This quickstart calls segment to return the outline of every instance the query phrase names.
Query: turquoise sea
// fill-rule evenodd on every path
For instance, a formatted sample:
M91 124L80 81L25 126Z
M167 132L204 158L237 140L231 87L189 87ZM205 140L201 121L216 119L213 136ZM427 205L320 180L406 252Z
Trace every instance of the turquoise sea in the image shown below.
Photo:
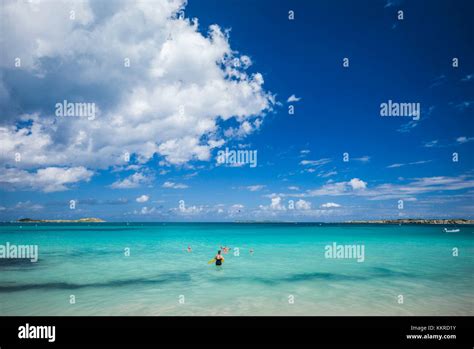
M460 233L445 233L440 225L401 225L292 224L169 223L26 224L0 224L0 244L39 245L39 260L35 264L24 260L0 259L0 315L474 315L474 226L460 226ZM334 244L364 245L365 257L363 263L353 259L325 259L325 246ZM220 267L208 263L220 247L225 245L233 248L225 257L224 265ZM459 250L458 256L453 256L453 247ZM75 304L70 304L71 295L75 296ZM124 254L126 248L130 249L130 257ZM403 304L399 303L399 295L403 295ZM191 253L186 251L188 244L192 249Z

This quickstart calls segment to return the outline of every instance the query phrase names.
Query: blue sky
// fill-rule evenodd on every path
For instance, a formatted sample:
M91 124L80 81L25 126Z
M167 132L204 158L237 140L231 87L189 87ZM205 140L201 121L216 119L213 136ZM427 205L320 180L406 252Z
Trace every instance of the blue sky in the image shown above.
M247 220L328 221L409 217L474 218L474 156L474 71L473 24L470 18L474 5L468 1L431 1L429 6L420 2L390 1L246 1L134 1L95 2L80 1L25 3L7 1L1 11L5 26L2 37L0 100L1 106L0 219L98 217L112 221L224 221ZM421 111L419 121L410 116L380 116L380 105L390 100L396 103L419 103ZM257 153L257 167L246 163L218 163L216 154L224 149ZM83 115L57 115L56 104L65 102L94 104L94 119ZM343 58L349 58L349 67L343 67ZM288 20L289 11L294 11L294 20ZM342 161L346 152L350 161ZM396 19L402 10L403 20Z

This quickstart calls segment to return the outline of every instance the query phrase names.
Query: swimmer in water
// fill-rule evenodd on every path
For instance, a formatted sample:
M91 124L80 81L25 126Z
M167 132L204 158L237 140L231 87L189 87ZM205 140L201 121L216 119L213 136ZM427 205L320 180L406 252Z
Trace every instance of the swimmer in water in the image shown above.
M220 249L217 253L217 255L215 257L215 265L217 266L221 266L223 261L224 261L224 257L221 255L221 251Z
M252 248L249 250L250 254L253 254L254 252L253 248Z
M188 245L187 250L188 253L192 252L192 248Z

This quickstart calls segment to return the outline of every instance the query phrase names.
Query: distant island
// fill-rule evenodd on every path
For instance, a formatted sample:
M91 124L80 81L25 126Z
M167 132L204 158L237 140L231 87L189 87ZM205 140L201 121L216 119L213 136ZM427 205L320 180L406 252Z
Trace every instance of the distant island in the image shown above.
M97 218L82 218L74 220L66 220L62 219L56 220L42 219L38 219L22 218L24 219L20 219L16 222L27 223L100 223L105 222L104 220Z
M474 220L466 219L390 219L386 220L362 220L348 221L345 223L352 224L426 224L449 225L473 224L474 224Z

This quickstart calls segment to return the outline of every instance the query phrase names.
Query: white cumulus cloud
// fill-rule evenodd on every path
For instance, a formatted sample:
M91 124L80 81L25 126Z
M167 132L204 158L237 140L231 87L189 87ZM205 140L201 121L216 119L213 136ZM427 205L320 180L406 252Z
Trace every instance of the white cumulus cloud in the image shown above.
M321 208L335 208L340 207L342 206L336 203L330 202L324 204L323 205L322 203Z
M115 182L111 184L111 188L116 189L127 189L136 188L145 183L149 182L150 180L151 179L144 174L140 172L137 172L133 174L122 180L118 180Z
M461 136L456 139L457 142L463 144L461 143L466 143L474 140L474 137L469 137Z
M48 167L33 171L29 171L12 168L6 169L0 173L0 184L7 189L37 190L41 190L45 192L54 192L67 190L69 185L83 181L88 182L92 176L93 172L83 167L73 167L69 168L55 167Z
M137 196L136 201L139 203L143 203L148 201L149 200L149 196L147 195L142 195L138 197Z
M295 202L295 208L298 210L310 210L311 208L311 203L302 199L301 199Z
M274 96L263 89L264 82L261 73L249 71L252 62L249 56L239 54L231 48L229 32L216 25L211 25L206 32L200 29L197 19L179 18L178 12L185 9L186 0L129 1L103 2L77 0L65 2L45 1L32 3L20 1L7 1L1 6L2 28L0 40L6 49L0 67L4 71L19 71L13 64L15 57L21 57L21 68L26 79L6 79L3 73L0 87L2 107L19 105L17 109L27 109L23 115L4 115L0 124L1 147L0 162L6 166L1 171L5 172L7 167L16 167L28 170L41 168L74 167L89 169L104 169L125 164L123 154L128 153L141 165L158 156L171 165L183 165L192 161L210 161L212 149L220 146L233 137L244 137L259 128L266 113L271 110L275 102ZM58 117L54 115L54 104L62 101L95 103L99 114L94 120L78 117ZM128 178L113 184L112 188L128 188L137 186L137 178ZM237 131L227 133L222 121L232 120ZM57 13L68 14L72 7L75 12L75 21ZM22 153L22 162L16 163L14 159L14 153ZM45 80L50 85L38 90L37 85ZM21 95L15 95L14 91L22 91Z
M364 189L367 187L367 183L362 180L361 180L357 178L352 178L348 183L352 188L353 190L357 190Z
M296 98L295 94L292 94L287 100L288 103L295 102L297 102L301 100L303 98L297 97Z

